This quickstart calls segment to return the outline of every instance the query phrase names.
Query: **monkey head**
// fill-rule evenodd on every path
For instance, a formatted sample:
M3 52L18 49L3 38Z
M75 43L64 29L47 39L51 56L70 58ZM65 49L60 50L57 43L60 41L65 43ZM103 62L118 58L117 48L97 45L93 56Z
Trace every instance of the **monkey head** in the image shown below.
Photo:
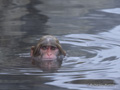
M58 39L56 37L49 35L45 35L47 36L43 36L42 39L41 37L37 45L36 46L32 46L31 51L31 56L35 57L39 56L41 58L39 59L46 60L51 60L56 59L61 55L65 56L66 54L66 53L62 48L60 44Z

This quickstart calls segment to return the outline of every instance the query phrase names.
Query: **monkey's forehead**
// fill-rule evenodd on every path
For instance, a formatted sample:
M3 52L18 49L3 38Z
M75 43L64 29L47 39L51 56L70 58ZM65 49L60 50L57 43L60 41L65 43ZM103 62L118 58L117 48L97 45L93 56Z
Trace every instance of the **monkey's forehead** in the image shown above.
M43 45L49 45L56 46L57 44L56 40L55 40L51 38L47 38L45 39L40 42L42 46Z

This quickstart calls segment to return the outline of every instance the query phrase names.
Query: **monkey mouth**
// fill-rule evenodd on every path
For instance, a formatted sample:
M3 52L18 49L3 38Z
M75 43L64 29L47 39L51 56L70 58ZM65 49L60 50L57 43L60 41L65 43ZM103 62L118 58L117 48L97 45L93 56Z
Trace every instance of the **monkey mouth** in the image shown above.
M56 60L58 58L54 57L46 56L48 57L44 57L40 59L47 60Z
M55 59L51 58L44 58L41 60L57 60L54 58Z

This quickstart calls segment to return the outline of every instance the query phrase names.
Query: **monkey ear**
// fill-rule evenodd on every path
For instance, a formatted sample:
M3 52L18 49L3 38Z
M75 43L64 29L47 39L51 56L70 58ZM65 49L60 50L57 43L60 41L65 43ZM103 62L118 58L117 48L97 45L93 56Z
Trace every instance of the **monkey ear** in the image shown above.
M62 53L65 57L66 55L66 51L62 50Z
M57 44L58 49L60 50L60 54L66 56L66 53L62 48L60 44Z
M30 54L32 58L33 54L33 53L35 49L35 46L32 46L31 49L31 53Z

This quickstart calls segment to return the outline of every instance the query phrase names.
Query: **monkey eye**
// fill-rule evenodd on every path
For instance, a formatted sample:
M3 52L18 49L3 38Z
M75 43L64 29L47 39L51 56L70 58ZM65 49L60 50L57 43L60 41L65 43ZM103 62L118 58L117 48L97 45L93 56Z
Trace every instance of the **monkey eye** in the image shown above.
M42 46L41 49L46 50L47 50L48 47L46 46Z
M51 50L54 50L58 48L54 46L51 46Z

